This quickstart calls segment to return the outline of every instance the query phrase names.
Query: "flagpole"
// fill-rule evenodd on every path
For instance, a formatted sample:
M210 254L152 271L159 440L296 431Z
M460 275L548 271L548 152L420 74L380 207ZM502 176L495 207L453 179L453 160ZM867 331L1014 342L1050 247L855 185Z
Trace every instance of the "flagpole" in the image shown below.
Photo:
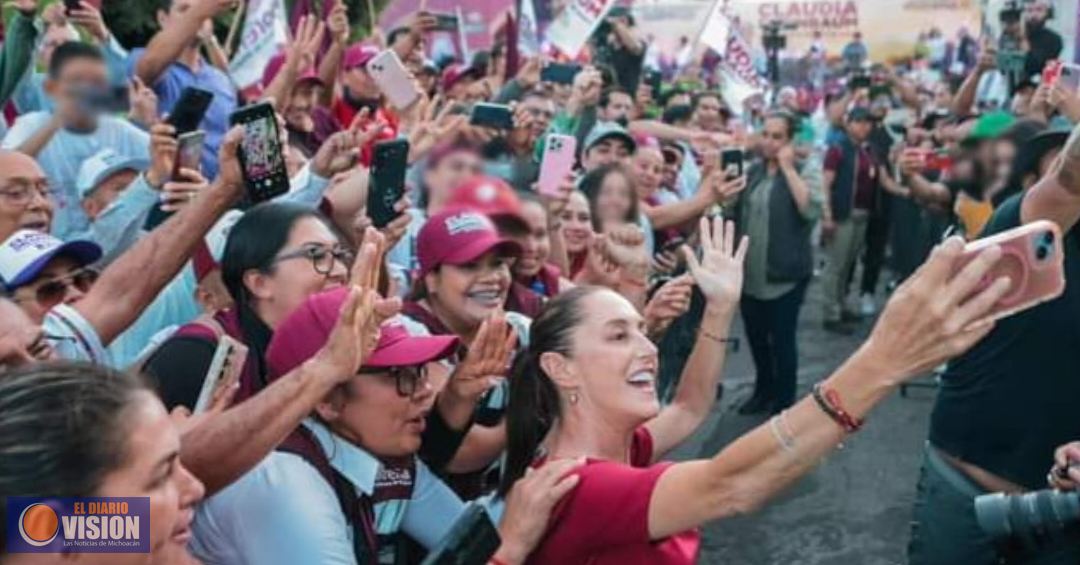
M231 22L225 43L225 53L227 58L231 59L233 53L235 37L239 30L239 24L242 19L242 15L246 10L246 4L245 0L239 0Z

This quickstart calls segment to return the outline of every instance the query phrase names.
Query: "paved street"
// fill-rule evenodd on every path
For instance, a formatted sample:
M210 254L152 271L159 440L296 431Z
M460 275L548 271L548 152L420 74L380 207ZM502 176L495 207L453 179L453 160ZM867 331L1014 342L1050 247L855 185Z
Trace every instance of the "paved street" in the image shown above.
M896 395L878 407L864 428L846 447L830 456L816 469L756 515L717 522L705 528L701 563L731 565L890 565L906 563L905 552L914 490L934 392L924 389L911 391L907 399ZM707 423L676 455L681 459L712 456L743 433L765 421L763 417L740 417L734 409L752 393L754 369L748 349L745 345L729 358L725 375L726 389L723 401ZM820 287L816 279L810 288L800 323L800 395L808 393L811 385L829 374L859 345L869 331L871 322L866 322L858 336L840 338L821 329Z

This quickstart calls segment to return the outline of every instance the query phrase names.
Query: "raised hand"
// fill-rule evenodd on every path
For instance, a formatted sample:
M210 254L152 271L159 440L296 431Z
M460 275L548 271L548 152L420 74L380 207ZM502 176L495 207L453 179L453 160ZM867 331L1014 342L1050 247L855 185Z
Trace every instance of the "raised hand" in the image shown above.
M709 304L734 307L738 302L741 295L743 280L743 265L750 239L744 236L735 248L735 222L725 222L720 218L701 218L699 230L702 250L702 257L700 262L688 246L682 247L691 274Z
M350 27L348 17L348 10L343 0L336 0L328 16L326 26L332 40L339 45L344 45L348 43L350 32Z
M506 509L499 524L499 532L502 542L495 556L502 563L523 563L542 538L547 529L550 516L556 504L580 482L580 476L572 472L586 463L583 459L562 459L549 461L539 469L528 468L522 478L515 482L506 498Z
M162 203L161 209L166 212L175 212L180 210L194 199L209 186L209 181L197 170L182 168L174 179L168 181L163 185L161 199Z
M159 120L158 109L158 99L155 92L144 84L136 74L129 82L128 88L129 92L130 110L128 116L129 120L144 127L150 127Z
M666 330L675 319L684 314L689 310L694 279L689 275L684 275L669 280L656 291L647 303L643 311L648 335L655 336Z
M1055 452L1054 464L1048 475L1048 482L1051 487L1060 490L1073 491L1080 488L1080 442L1072 442L1058 448Z
M175 135L176 129L163 121L150 127L150 152L151 163L145 174L146 181L153 187L160 189L171 176L174 169L179 147Z
M445 391L460 399L468 399L473 403L491 388L499 384L509 371L509 366L517 344L517 334L508 323L503 313L496 313L482 323L474 338L464 359L456 366L447 383Z
M285 62L298 71L303 71L312 67L326 31L326 27L314 16L303 15L299 20L294 38L288 49Z
M244 182L238 155L243 139L245 130L243 126L238 125L231 128L226 134L219 149L219 172L214 184L222 186L235 193L238 198L244 187Z
M634 224L623 224L608 231L604 248L604 255L621 268L639 267L643 263L648 264L648 257L645 248L645 237L640 227Z
M109 41L109 31L100 11L90 3L84 0L78 3L80 7L69 11L66 15L69 21L79 27L85 29L90 36L101 45Z

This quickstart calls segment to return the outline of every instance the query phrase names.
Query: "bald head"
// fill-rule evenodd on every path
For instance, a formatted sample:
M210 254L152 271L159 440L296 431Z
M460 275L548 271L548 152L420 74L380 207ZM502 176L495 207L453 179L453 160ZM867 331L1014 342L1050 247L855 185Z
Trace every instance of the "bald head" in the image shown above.
M0 178L6 178L14 175L29 176L44 178L45 176L43 171L34 158L21 152L12 150L0 149Z

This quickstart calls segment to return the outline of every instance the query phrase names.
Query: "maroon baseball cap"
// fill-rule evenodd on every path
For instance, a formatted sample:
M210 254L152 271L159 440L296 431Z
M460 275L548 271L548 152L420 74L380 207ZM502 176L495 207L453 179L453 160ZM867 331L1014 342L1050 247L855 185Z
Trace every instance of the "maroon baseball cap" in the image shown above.
M448 207L447 209L431 217L422 227L417 237L417 254L420 266L418 279L442 264L460 265L473 261L494 250L501 255L517 258L522 252L520 245L513 241L500 237L496 228L490 219L482 213L472 209L460 207Z
M280 378L314 356L326 343L338 319L349 292L349 287L341 287L311 296L299 307L291 313L275 331L266 353L270 379ZM381 325L379 340L374 351L364 362L363 366L369 368L383 368L420 365L447 357L457 349L458 339L454 336L412 336L400 321L391 320Z
M441 81L441 88L444 92L449 90L460 81L466 78L471 78L476 79L480 78L480 72L476 68L458 63L447 66L443 71Z
M362 68L380 52L378 48L364 43L355 43L347 48L343 56L342 63L342 68L347 71L358 67Z
M271 58L264 69L262 80L262 85L264 89L274 80L284 65L286 58L285 53L278 53ZM318 73L314 67L309 67L299 73L295 84L307 81L315 82L320 85L324 85L322 80Z
M453 190L447 203L447 207L455 207L468 208L481 212L496 222L509 221L511 229L528 231L528 224L522 213L522 204L514 189L501 179L484 175L479 175L471 178Z

